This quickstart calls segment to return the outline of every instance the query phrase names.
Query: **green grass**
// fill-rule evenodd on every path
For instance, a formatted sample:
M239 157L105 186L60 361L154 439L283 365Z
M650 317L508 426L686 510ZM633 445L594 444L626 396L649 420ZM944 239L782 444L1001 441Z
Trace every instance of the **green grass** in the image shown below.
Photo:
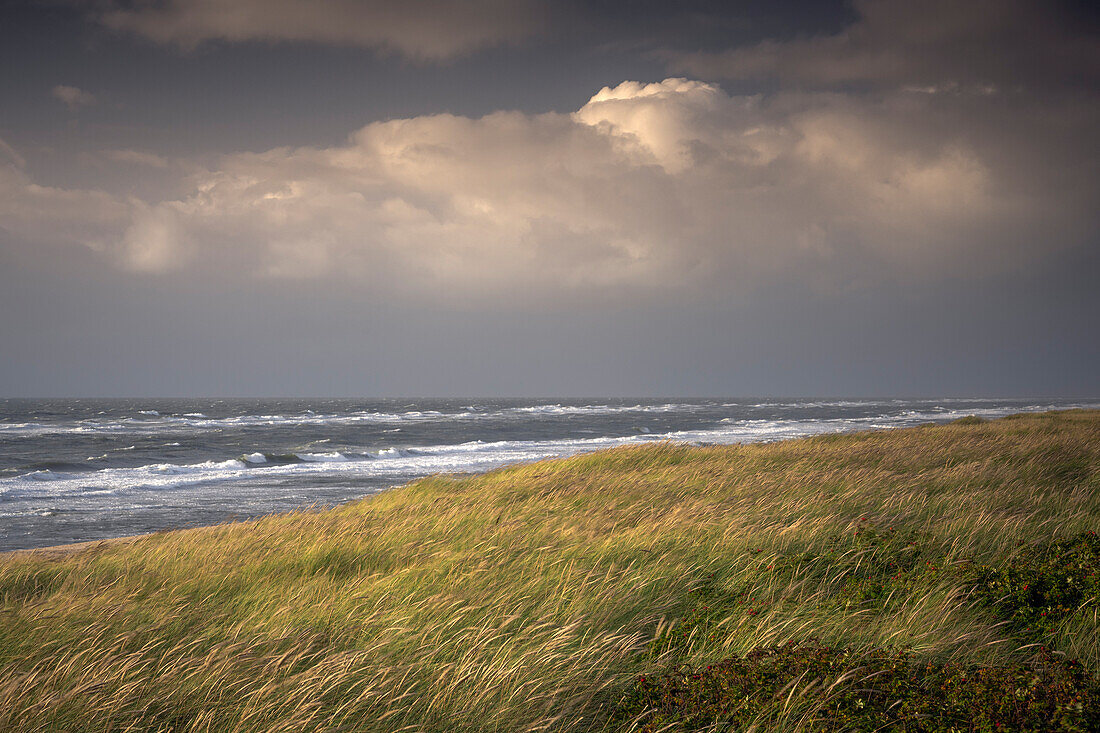
M1041 704L1072 699L1062 727L1090 726L1093 676L1100 668L1095 548L1086 532L1100 528L1100 411L1075 411L760 445L699 448L672 444L625 448L463 477L435 477L331 510L286 514L238 524L164 533L66 555L15 553L0 557L0 731L332 731L599 731L642 726L657 719L656 707L637 687L643 675L672 689L684 669L741 670L731 690L757 679L744 664L780 649L830 649L842 663L831 682L812 672L821 661L796 660L745 693L756 701L724 712L713 696L681 710L664 699L660 720L674 729L816 730L840 714L829 706L839 698L884 712L895 696L916 711L933 699L930 686L983 674L998 684L1035 678ZM845 681L864 679L875 670L910 686L853 698ZM1083 666L1064 667L1067 654Z

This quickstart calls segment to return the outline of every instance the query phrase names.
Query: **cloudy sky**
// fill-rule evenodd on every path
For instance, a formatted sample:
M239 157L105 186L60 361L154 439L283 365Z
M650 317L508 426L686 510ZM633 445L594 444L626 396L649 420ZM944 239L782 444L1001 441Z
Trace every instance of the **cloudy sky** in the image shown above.
M549 0L102 0L14 1L0 17L0 396L567 396L1098 396L1100 383L1100 14L1087 2L855 0L849 3L632 2Z

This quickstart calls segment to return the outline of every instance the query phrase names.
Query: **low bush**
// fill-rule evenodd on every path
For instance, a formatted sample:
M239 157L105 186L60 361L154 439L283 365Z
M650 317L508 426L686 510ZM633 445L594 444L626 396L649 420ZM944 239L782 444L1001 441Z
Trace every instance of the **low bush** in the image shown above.
M878 650L858 655L848 650L810 642L765 648L703 667L679 667L658 676L640 676L619 703L610 721L615 727L643 731L744 730L757 726L790 726L822 731L895 731L948 733L958 731L1084 731L1100 729L1100 687L1081 665L1043 649L1032 662L1001 666L974 666L951 663L922 662L905 651Z
M976 566L975 571L976 593L1009 623L1013 630L1025 636L1039 636L1051 632L1065 618L1087 603L1095 603L1100 593L1100 538L1095 531L1086 531L1072 537L1036 545L1023 546L1010 562L1002 567Z

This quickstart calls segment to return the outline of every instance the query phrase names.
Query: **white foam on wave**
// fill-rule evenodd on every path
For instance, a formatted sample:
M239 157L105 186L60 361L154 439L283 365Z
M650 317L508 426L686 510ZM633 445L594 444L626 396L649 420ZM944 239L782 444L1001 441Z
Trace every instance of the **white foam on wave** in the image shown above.
M419 455L423 455L427 449L400 448L396 447L389 447L378 451L372 454L368 452L365 455L369 457L372 456L378 459L389 459L413 457Z
M721 407L760 409L794 410L799 409L844 408L887 407L910 403L932 403L938 401L932 400L874 399L818 399L786 400L779 399L748 402L724 402ZM980 400L968 400L976 403Z
M8 433L16 435L25 434L36 434L40 430L47 430L50 426L41 423L27 422L19 422L17 423L0 423L0 434L4 433Z
M202 504L209 496L225 497L225 484L232 484L231 495L249 495L261 508L273 486L291 482L296 486L308 486L313 479L347 479L359 485L387 486L401 484L413 478L436 473L479 472L500 466L615 447L663 440L715 444L771 441L827 433L910 426L929 421L941 422L973 414L989 418L1020 411L1018 406L981 409L906 411L898 414L855 418L815 419L749 419L718 422L708 428L658 433L565 438L536 441L523 440L473 441L453 444L305 453L296 454L301 462L270 461L259 451L236 459L187 464L159 463L135 467L115 467L80 473L66 473L43 470L0 479L0 495L7 513L40 511L45 506L67 510L128 511L135 508L164 506L166 491L172 491L172 505Z
M56 472L47 469L45 470L37 470L24 475L26 478L33 481L53 481L66 478L69 475Z
M223 461L210 461L194 464L181 465L177 464L153 464L132 470L145 470L152 473L171 476L188 475L202 475L227 470L237 471L246 468L246 462L235 459ZM114 469L122 472L128 469Z
M631 406L601 405L573 405L551 404L511 408L490 413L480 413L488 415L501 415L509 413L514 413L532 415L581 415L635 413L662 413L685 410L698 409L699 405L693 405L678 403L669 403L660 405L648 405L636 404Z
M663 413L698 410L701 404L671 403L655 405L614 405L600 404L574 405L551 403L547 404L473 410L464 408L451 412L409 409L402 412L389 412L373 410L361 410L343 413L316 413L311 410L290 414L253 414L212 418L200 412L186 413L182 415L154 415L155 411L140 411L144 419L124 418L84 419L53 424L27 423L0 424L0 433L22 436L61 434L110 434L115 433L156 434L237 428L314 426L370 424L398 424L410 422L445 421L479 421L524 418L611 415L630 413Z
M338 452L334 451L326 453L301 453L295 454L300 459L305 462L314 463L346 462L349 458Z

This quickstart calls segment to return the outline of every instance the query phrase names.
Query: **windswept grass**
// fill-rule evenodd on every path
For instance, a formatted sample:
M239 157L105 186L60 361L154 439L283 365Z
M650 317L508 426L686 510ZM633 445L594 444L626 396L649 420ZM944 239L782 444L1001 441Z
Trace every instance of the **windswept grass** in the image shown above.
M31 551L0 557L0 730L348 731L592 731L629 727L623 704L638 697L637 678L737 662L754 650L818 644L856 660L921 665L953 680L979 666L1000 680L1069 654L1082 662L1084 685L1100 667L1100 625L1088 532L1100 528L1100 412L1077 411L746 446L706 447L663 445L619 449L459 478L438 476L335 509L270 517L251 522L152 535L129 543L107 543L64 557ZM751 718L758 730L797 730L816 725L806 712L822 682L804 678ZM1055 617L1033 605L1050 597ZM1041 577L1042 596L1031 593L1032 577Z

